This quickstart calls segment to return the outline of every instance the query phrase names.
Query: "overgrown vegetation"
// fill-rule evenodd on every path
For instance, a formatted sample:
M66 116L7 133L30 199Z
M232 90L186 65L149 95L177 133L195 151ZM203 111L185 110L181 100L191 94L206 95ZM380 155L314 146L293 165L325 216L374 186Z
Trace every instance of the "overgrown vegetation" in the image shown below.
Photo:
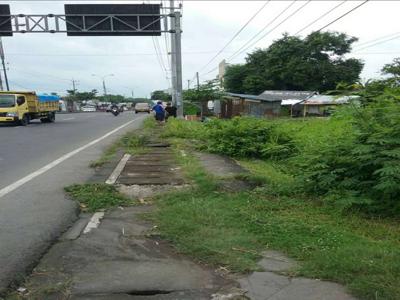
M106 209L114 207L126 205L130 205L134 204L133 201L124 196L117 191L115 187L110 185L104 184L77 184L66 187L65 190L73 199L79 202L80 206L83 211L91 212L95 212L101 209Z
M155 219L162 236L173 242L179 250L204 262L225 267L232 271L245 272L257 269L256 263L260 258L260 253L267 248L280 250L301 262L299 269L293 270L292 275L304 276L336 281L345 285L356 295L366 299L397 299L400 294L400 279L397 275L400 271L400 247L398 238L400 230L396 222L366 219L355 215L343 215L318 202L298 194L294 196L297 183L293 177L283 172L283 166L276 162L272 163L264 160L247 160L242 162L256 175L263 179L268 185L249 192L231 193L221 192L217 187L218 181L202 169L194 158L188 156L181 159L186 174L196 182L196 186L187 190L161 196L157 202L158 208Z
M300 261L300 267L292 274L335 281L346 285L355 295L365 299L400 299L400 229L398 217L400 212L400 95L398 75L391 78L373 81L346 92L362 95L360 106L350 105L336 111L332 117L323 119L286 119L264 120L245 118L229 120L214 120L204 123L174 120L168 123L163 134L181 147L191 147L234 157L252 173L247 178L265 184L253 191L234 193L221 192L215 185L218 180L203 172L192 157L184 157L184 168L197 184L194 188L161 197L158 202L157 222L159 230L182 251L208 263L224 266L234 271L246 272L257 268L255 262L260 258L259 254L266 248L280 250ZM386 68L391 71L398 69Z

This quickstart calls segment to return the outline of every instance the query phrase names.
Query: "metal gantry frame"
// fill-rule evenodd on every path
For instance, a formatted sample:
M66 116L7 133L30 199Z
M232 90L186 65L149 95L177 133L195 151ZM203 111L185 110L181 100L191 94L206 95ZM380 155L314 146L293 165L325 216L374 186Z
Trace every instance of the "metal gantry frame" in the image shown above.
M87 33L102 34L106 35L111 33L122 34L136 33L146 35L155 35L165 33L171 33L171 56L172 76L171 76L173 92L172 93L173 104L177 107L177 113L178 117L183 117L182 82L181 32L181 16L180 8L175 11L174 0L170 0L169 14L68 14L29 14L1 15L0 28L4 25L11 23L11 30L5 31L0 31L0 36L12 33L68 33L72 34ZM153 21L142 26L141 21L141 17L154 17ZM136 17L136 25L132 25L124 20L125 17ZM88 24L87 18L99 17L99 20L94 24ZM67 19L71 17L81 18L80 22L81 26L77 25L76 18L73 23ZM160 30L155 30L151 27L158 22L160 23ZM100 29L97 27L108 23L107 29ZM127 29L115 29L116 25L122 25ZM168 28L168 18L170 18L170 28Z
M43 15L39 14L32 14L30 15L22 14L16 15L0 15L0 17L4 18L0 25L1 26L11 22L12 27L12 31L0 31L0 33L66 33L70 32L77 33L89 33L87 32L96 33L149 33L149 34L173 32L174 31L167 28L156 30L149 29L150 27L158 22L166 24L162 20L172 16L169 14L92 14L67 14L47 14ZM155 17L154 21L143 26L141 25L140 18L142 17ZM137 20L137 26L128 23L121 18L125 17L135 17ZM67 19L67 17L81 18L81 22L82 26L78 26L76 21L72 22ZM95 17L99 17L99 20L94 24L88 25L87 18L92 18ZM127 27L127 30L117 30L113 27L119 23ZM107 23L110 25L110 29L105 29L97 30L96 27ZM75 30L67 29L67 25L72 26Z

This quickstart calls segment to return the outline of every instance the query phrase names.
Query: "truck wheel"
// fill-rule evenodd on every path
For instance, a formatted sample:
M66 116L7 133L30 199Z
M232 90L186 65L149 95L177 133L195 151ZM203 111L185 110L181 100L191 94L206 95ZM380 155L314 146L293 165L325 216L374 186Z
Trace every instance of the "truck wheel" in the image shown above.
M25 114L21 120L20 119L20 124L23 126L27 126L30 122L30 118L28 114Z
M52 123L55 122L55 113L53 112L51 113L49 113L47 120L48 118L48 122Z

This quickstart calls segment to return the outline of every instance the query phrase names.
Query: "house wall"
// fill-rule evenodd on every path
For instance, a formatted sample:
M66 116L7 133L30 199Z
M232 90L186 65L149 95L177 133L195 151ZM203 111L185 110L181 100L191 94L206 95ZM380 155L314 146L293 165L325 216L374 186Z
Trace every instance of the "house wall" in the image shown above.
M280 113L281 103L280 101L272 102L266 102L262 101L258 102L252 101L246 101L245 104L244 113L251 116L258 117L271 117L278 116Z

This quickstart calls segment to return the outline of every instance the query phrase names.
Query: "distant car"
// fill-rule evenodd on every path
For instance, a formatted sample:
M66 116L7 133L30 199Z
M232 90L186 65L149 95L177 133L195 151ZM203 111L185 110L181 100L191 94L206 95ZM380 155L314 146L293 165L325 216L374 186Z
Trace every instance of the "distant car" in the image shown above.
M150 105L147 103L137 103L135 106L135 113L141 112L145 112L150 113L151 111Z
M81 111L84 112L96 112L96 108L92 106L83 106L82 108L81 106Z

